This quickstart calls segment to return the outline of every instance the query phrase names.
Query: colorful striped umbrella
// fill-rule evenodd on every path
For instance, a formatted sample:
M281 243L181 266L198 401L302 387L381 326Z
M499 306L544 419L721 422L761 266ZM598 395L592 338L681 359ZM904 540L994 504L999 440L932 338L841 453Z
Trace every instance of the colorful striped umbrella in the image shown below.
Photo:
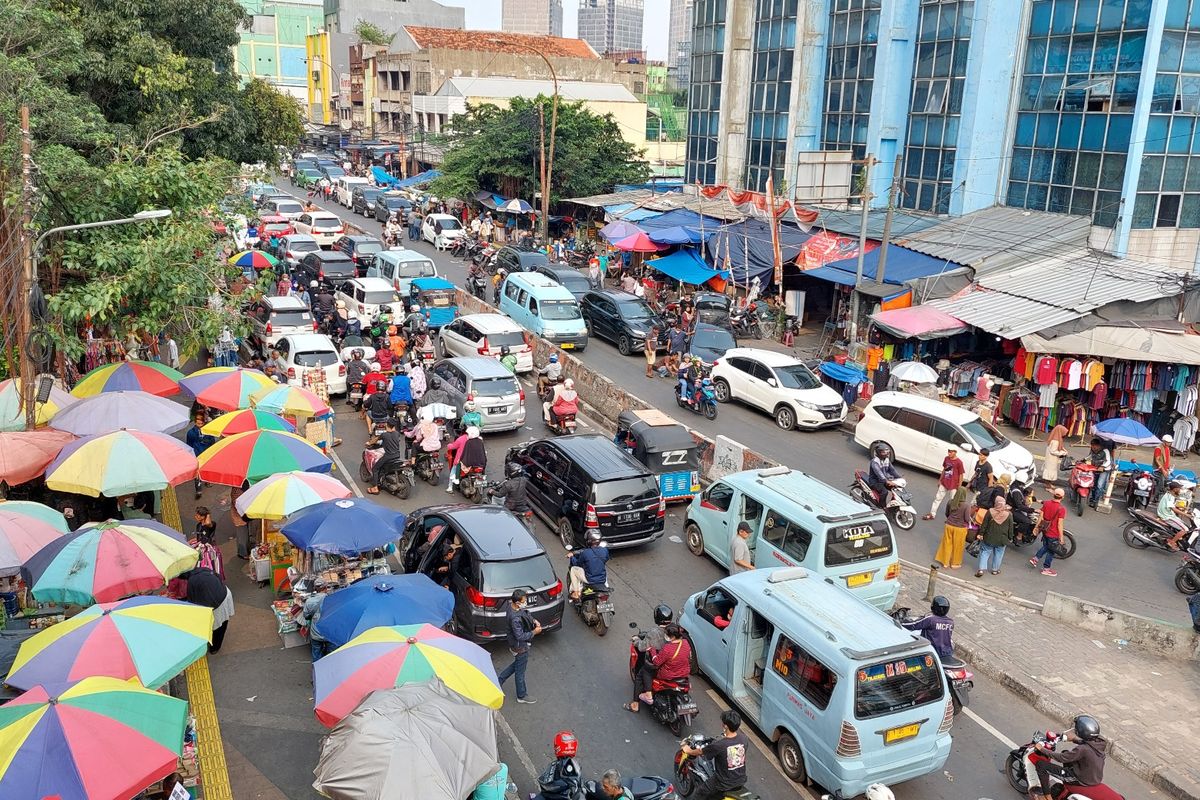
M20 431L26 428L24 411L21 402L21 379L7 379L0 382L0 431ZM63 390L53 386L46 402L36 404L35 423L38 427L47 424L58 411L76 402L77 398L73 397Z
M239 497L235 504L237 511L245 517L258 519L281 520L302 509L326 501L350 497L352 493L347 486L331 476L311 472L291 471L270 476L257 483Z
M182 749L188 702L142 687L136 683L97 675L66 686L36 686L0 708L0 798L53 798L57 800L126 800L174 771Z
M18 574L22 565L41 549L60 536L69 532L69 527L63 514L56 510L40 503L25 501L7 501L0 504L0 576L9 576Z
M666 249L666 246L660 245L650 240L646 233L640 232L614 242L613 246L619 250L629 252L637 252L641 253L656 252Z
M80 398L91 397L105 392L120 391L140 391L162 397L170 396L179 393L179 381L184 377L182 373L164 364L157 362L136 360L104 365L92 370L79 381L71 392L73 396Z
M251 407L251 395L260 390L277 386L268 376L258 370L230 367L212 367L195 371L180 381L181 388L203 405L225 411L232 411Z
M311 391L296 386L271 384L273 385L254 393L251 398L252 406L257 409L286 416L315 418L331 413L331 409L327 403Z
M494 709L500 708L504 698L489 654L481 647L428 624L371 628L315 663L315 709L318 719L329 728L345 717L372 691L440 679L448 688L469 700Z
M277 473L293 471L330 472L333 463L319 448L295 434L277 431L254 430L221 439L202 453L199 459L199 475L202 480L222 485L239 486L246 481L254 483Z
M188 427L188 407L172 400L142 391L111 390L88 397L61 411L55 417L55 428L80 436L103 434L124 429L173 433Z
M43 428L32 431L0 431L0 479L13 486L26 482L43 473L46 468L66 445L76 439L72 434L50 428Z
M39 602L73 603L85 606L98 602L112 602L137 593L160 589L172 578L196 566L198 553L188 545L180 533L152 520L110 521L89 525L54 539L30 558L21 569L23 579Z
M282 417L268 412L255 409L243 409L223 414L204 425L201 433L212 436L227 436L257 430L274 430L295 433L295 425Z
M122 679L136 678L145 686L155 688L162 686L206 653L212 635L213 609L163 597L139 596L116 602L92 605L76 616L41 631L22 643L5 682L20 689L26 689L38 684L64 683L98 675Z
M123 430L111 433L84 437L65 446L55 460L46 468L46 486L53 490L96 496L118 496L142 491L161 490L195 477L197 465L195 454L185 443L171 436L156 432Z
M277 258L260 250L246 250L231 256L228 261L232 265L240 267L252 267L260 271L266 269L276 267L279 262Z

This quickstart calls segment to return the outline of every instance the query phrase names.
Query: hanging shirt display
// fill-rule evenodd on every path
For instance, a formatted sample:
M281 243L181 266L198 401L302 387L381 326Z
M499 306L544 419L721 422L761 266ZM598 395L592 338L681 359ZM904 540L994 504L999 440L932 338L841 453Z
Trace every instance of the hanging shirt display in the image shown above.
M1057 384L1052 381L1041 386L1039 390L1039 406L1043 408L1049 408L1053 406L1059 388Z
M1058 361L1054 357L1048 356L1042 356L1037 361L1035 372L1035 382L1039 385L1056 384L1058 375Z
M1104 375L1104 366L1101 362L1091 359L1084 363L1084 383L1083 388L1091 392L1097 383L1103 381Z

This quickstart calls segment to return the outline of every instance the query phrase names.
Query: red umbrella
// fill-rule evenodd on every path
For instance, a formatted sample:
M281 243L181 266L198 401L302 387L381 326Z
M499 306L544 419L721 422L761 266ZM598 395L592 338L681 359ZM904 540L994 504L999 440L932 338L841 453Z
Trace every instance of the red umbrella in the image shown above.
M614 243L614 247L622 251L645 253L650 252L658 252L667 248L650 240L647 234L643 232L639 232L618 241Z
M49 428L43 428L32 431L0 431L0 479L11 485L21 484L30 480L41 474L56 457L64 446L75 440L75 436L69 433Z

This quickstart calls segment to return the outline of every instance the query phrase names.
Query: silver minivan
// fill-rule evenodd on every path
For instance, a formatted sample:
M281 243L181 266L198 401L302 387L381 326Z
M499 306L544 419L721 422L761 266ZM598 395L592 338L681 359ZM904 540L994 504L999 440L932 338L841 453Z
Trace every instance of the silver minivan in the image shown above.
M440 379L442 388L449 394L460 419L466 399L473 399L477 410L482 416L482 432L515 430L525 424L524 392L516 378L494 358L482 356L444 358L433 365L430 375Z

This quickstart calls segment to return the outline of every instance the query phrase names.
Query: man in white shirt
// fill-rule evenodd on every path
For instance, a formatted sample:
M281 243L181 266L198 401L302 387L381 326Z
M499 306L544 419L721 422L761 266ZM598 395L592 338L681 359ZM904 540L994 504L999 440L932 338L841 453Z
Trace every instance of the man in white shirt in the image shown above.
M748 540L751 534L751 528L748 522L743 521L738 524L736 532L731 541L729 570L731 575L755 569L748 544Z
M171 333L168 333L165 344L165 351L167 364L172 368L178 370L180 366L179 352L177 343Z

